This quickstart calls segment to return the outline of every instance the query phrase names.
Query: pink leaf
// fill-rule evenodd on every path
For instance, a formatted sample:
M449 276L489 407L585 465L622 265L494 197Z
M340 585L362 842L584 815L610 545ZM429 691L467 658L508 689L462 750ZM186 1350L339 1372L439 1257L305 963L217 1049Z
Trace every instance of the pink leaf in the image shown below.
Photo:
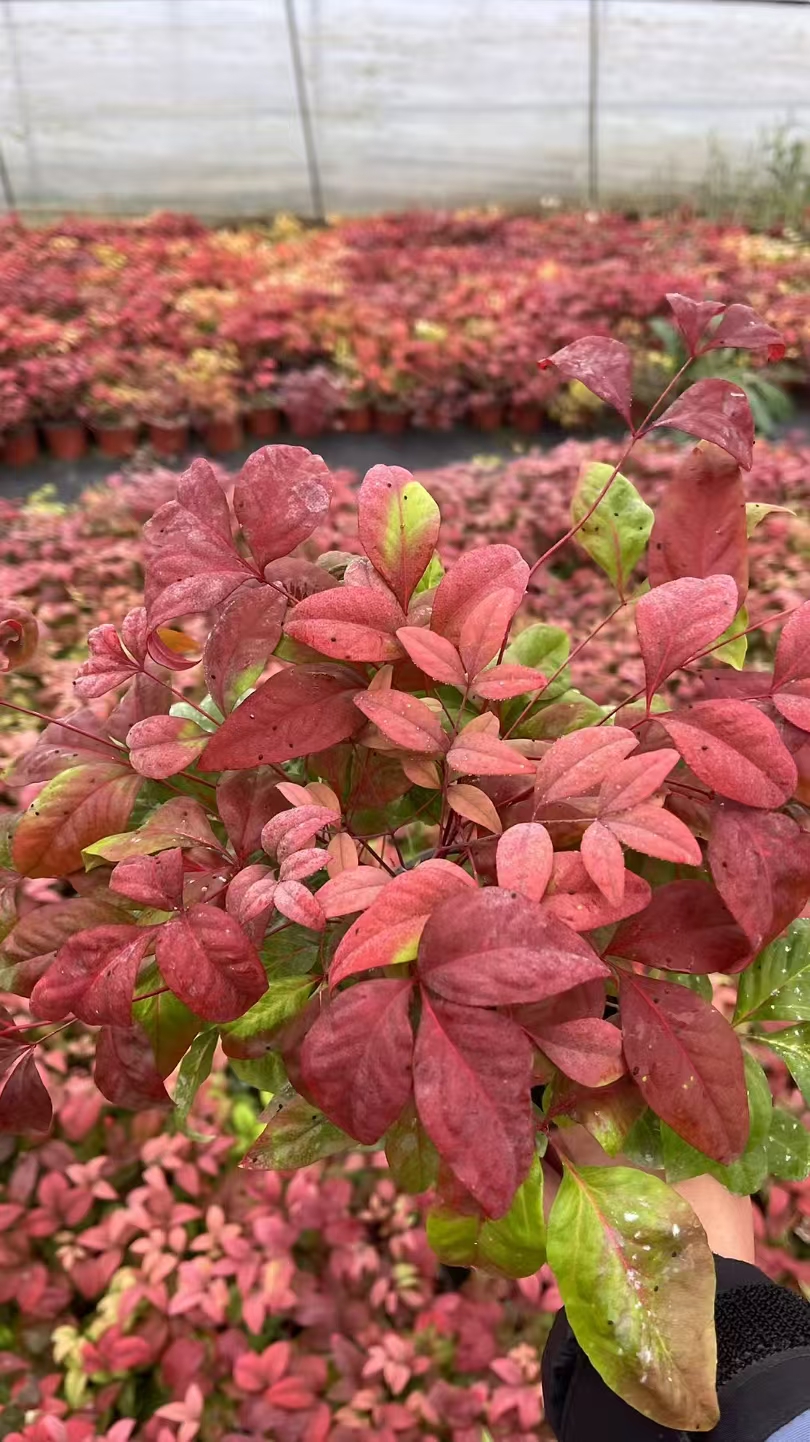
M263 865L255 864L242 869L229 884L226 896L226 909L242 927L251 928L256 924L264 921L265 926L273 907L277 881L273 872ZM255 942L256 938L252 929L248 933Z
M743 603L748 587L748 542L746 524L745 494L739 466L722 449L701 446L691 451L680 464L658 504L648 552L648 576L652 587L685 577L704 578L711 575L731 575L737 583L738 606Z
M447 764L455 773L482 776L534 775L535 765L508 742L501 740L493 732L477 729L472 722L459 733L447 755Z
M565 994L554 1002L516 1008L513 1014L542 1052L568 1077L583 1086L594 1088L610 1085L626 1072L620 1029L601 1017L604 1001L604 988L598 986L598 1009L595 1015L572 1010L570 1015L564 1004L577 992ZM583 987L576 990L585 994L590 988Z
M734 971L751 953L750 943L716 890L702 880L683 880L670 883L654 890L650 904L640 913L622 922L609 947L612 954L647 966L696 974L708 974L729 969Z
M403 652L395 632L404 625L406 617L392 594L374 588L343 587L318 593L303 600L291 611L285 626L285 634L325 655L338 660L361 661L378 664L397 659Z
M50 967L33 989L31 1003L34 1014L45 1020L59 1020L71 1013L89 1025L130 1026L132 999L141 962L154 946L155 928L129 925L107 925L78 933L62 946Z
M791 683L790 687L774 693L772 697L773 704L779 714L794 726L802 730L810 731L810 678L799 682Z
M651 429L663 426L672 427L703 440L709 441L725 450L746 470L750 470L753 462L754 423L747 397L738 384L717 378L698 380L672 403L660 417L652 422Z
M326 848L313 847L295 851L282 862L279 875L280 881L303 881L315 875L320 871L325 869L329 858Z
M291 921L315 931L324 931L326 918L321 905L317 898L298 880L285 880L279 882L275 889L274 898L275 908Z
M125 652L114 626L108 623L94 628L89 632L87 640L89 659L79 667L74 684L75 693L84 700L99 697L130 679L141 669L139 663Z
M389 881L379 896L349 930L339 943L330 968L330 983L333 987L346 978L375 968L412 960L416 955L419 938L429 915L439 903L461 889L466 894L477 889L473 878L458 866L439 858L429 860Z
M254 558L262 570L269 562L286 556L310 536L328 515L332 492L332 477L323 459L298 446L275 445L261 448L249 457L242 468L234 490L234 510Z
M264 827L261 834L261 846L270 855L277 855L280 861L297 850L308 847L316 835L328 827L340 824L340 814L327 807L310 804L286 810L274 816Z
M647 855L677 863L698 866L702 864L702 854L699 844L684 822L662 807L651 803L642 803L618 815L605 816L604 825L623 845Z
M738 608L736 584L731 576L713 576L701 579L685 578L659 585L641 597L636 606L636 627L644 664L648 703L665 679L716 641L732 622Z
M749 939L751 952L758 952L781 933L801 912L810 893L810 838L791 817L720 805L714 811L708 851L708 858L715 884L729 910Z
M285 597L270 586L242 587L234 598L228 602L210 630L203 652L203 663L208 690L224 714L228 714L248 688L255 683L280 641L287 604Z
M520 603L522 593L506 589L499 589L490 592L469 612L462 626L459 643L460 654L468 675L473 679L492 661L505 643L513 617Z
M415 481L410 472L398 466L376 465L367 472L358 494L358 533L363 549L377 571L388 583L402 606L407 607L413 592L431 560L438 540L440 524L439 508L427 491Z
M205 748L210 736L193 721L183 717L163 716L152 716L136 723L127 733L127 745L130 751L130 764L139 775L160 780L170 777L192 764Z
M631 383L632 375L632 363L630 351L622 342L603 336L587 336L570 344L539 363L541 370L553 366L566 380L577 381L617 411L632 429L631 409L632 399Z
M184 866L182 849L177 847L164 850L156 855L132 857L119 862L114 869L109 882L110 890L133 900L141 906L168 911L179 909L182 905Z
M793 612L783 627L777 647L773 678L774 687L778 689L792 682L810 678L810 601L806 601Z
M471 693L489 700L502 701L525 693L544 689L548 679L540 671L514 663L502 663L480 672L471 687Z
M609 975L606 968L590 946L571 930L525 897L489 886L471 895L464 893L446 900L433 911L423 930L419 946L418 971L422 983L444 999L472 1006L496 1006L525 1001L541 1001L578 984Z
M359 692L355 697L355 705L390 741L408 751L429 755L440 755L446 748L447 739L440 720L423 701L407 693L396 690Z
M166 982L185 1005L197 1015L208 1021L223 1022L235 1020L259 1000L267 988L267 979L257 952L237 922L228 914L211 905L200 904L160 927L157 934L156 953L158 966Z
M598 889L613 907L620 907L624 896L625 876L624 857L620 843L609 829L596 820L584 832L580 845L580 852L586 871Z
M423 627L408 626L400 628L397 632L398 639L416 666L432 679L464 689L466 685L466 674L456 647L442 636Z
M301 1050L301 1069L306 1088L331 1121L363 1144L375 1143L403 1111L412 1090L413 1038L409 1017L412 984L408 979L363 981L333 999L308 1032Z
M424 998L414 1058L414 1091L419 1118L434 1145L462 1184L490 1216L502 1216L509 1209L516 1190L528 1173L535 1150L531 1106L532 1047L518 1025L493 1011Z
M796 764L783 743L772 721L759 710L743 701L720 699L689 704L672 713L656 718L665 729L688 765L698 778L722 796L750 806L769 809L781 806L794 792L797 782Z
M437 589L431 617L431 629L443 636L455 645L459 643L463 624L469 614L489 592L501 589L513 591L522 599L529 577L529 567L514 547L500 544L487 546L464 554L453 564L442 579Z
M502 827L495 805L487 794L474 786L462 783L455 783L448 787L446 795L447 803L455 813L491 833L500 834Z
M362 719L352 701L360 687L359 678L350 671L325 664L291 666L266 681L231 714L209 740L205 751L204 768L209 771L240 770L266 763L277 763L324 750L353 735L362 726Z
M670 749L663 749L637 754L620 761L611 774L603 781L599 796L600 816L606 813L615 814L628 810L645 801L660 789L665 779L679 760L678 753Z
M633 732L620 727L586 727L562 737L555 741L538 764L535 785L535 798L550 802L570 799L595 792L606 777L611 775L620 761L636 748L638 742Z
M505 890L517 892L538 903L544 896L552 871L554 853L551 838L545 827L536 823L522 823L509 828L499 840L496 852L496 861L498 885Z
M651 889L646 881L630 872L626 872L624 898L620 907L613 907L599 891L589 877L578 852L555 853L552 879L542 904L544 911L557 917L573 930L581 932L612 924L645 908L650 901Z
M381 869L371 866L359 865L332 876L316 893L327 920L367 910L377 898L389 880L388 874Z

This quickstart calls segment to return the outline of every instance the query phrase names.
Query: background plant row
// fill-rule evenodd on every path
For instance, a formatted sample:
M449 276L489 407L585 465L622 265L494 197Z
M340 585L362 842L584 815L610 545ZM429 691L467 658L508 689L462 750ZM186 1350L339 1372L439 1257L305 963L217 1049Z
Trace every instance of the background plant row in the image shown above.
M7 219L0 230L0 431L79 415L91 424L226 419L255 408L283 408L301 434L365 408L411 416L419 424L448 425L485 407L541 407L564 424L579 424L600 406L581 386L564 386L535 368L535 359L588 333L610 333L630 343L637 361L636 394L656 396L678 363L661 323L663 293L673 290L749 302L785 334L794 382L805 387L810 363L810 253L798 238L757 234L692 218L631 220L619 215L541 217L431 212L342 222L323 230L304 230L295 223L210 230L189 217L164 215L138 222L75 220L33 230Z

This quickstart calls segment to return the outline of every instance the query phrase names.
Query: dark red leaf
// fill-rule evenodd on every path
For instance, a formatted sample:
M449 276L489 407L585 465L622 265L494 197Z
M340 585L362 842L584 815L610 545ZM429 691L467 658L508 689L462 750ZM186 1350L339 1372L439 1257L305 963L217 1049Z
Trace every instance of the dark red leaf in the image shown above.
M448 739L438 716L420 699L405 692L379 689L356 693L354 700L355 707L393 743L407 751L428 755L440 755L446 748Z
M723 302L709 300L697 301L677 293L667 293L666 298L672 310L676 325L685 343L690 355L694 356L712 319L724 310Z
M786 349L785 343L779 331L762 320L750 306L735 303L728 306L716 328L712 330L709 342L701 348L705 351L720 348L732 348L756 351L765 350L768 361L779 361L784 357Z
M153 856L132 857L124 860L115 867L109 881L110 890L133 900L141 906L167 911L178 909L182 906L184 867L182 850L178 847L165 850Z
M259 768L252 770L225 772L217 783L217 809L238 858L246 857L260 848L262 828L274 815L290 809L286 800L278 790L278 775L269 768Z
M285 627L285 632L295 640L333 659L380 664L402 656L402 647L396 635L397 630L405 625L406 618L400 606L392 594L378 588L345 586L315 594L298 603L290 612Z
M697 656L719 638L732 622L738 608L737 587L732 577L714 575L702 579L684 578L659 585L641 597L636 606L636 627L645 670L648 702L664 681L683 665Z
M130 1110L141 1110L155 1108L169 1109L172 1103L155 1065L153 1054L146 1034L139 1026L127 1027L103 1027L97 1040L94 1079L98 1088L107 1099L115 1105Z
M474 879L458 866L440 858L430 859L390 880L379 896L347 932L338 945L330 970L329 979L332 987L349 977L375 968L412 961L416 956L419 939L429 915L441 902L460 891L466 896L477 889Z
M725 450L746 470L750 470L753 462L754 423L747 397L738 384L717 378L698 380L675 400L659 418L652 422L652 428L664 426L675 428L697 438L711 442Z
M203 652L203 663L208 691L224 714L230 712L247 689L255 683L280 640L287 603L285 596L271 586L247 586L241 588L216 619L209 633Z
M351 736L361 728L364 720L352 701L359 689L358 677L340 667L314 664L287 668L268 679L230 715L210 739L203 756L203 768L208 771L239 770L266 763L278 763L323 750Z
M519 1020L543 1054L567 1077L581 1085L591 1088L607 1086L618 1080L626 1071L621 1034L618 1027L600 1017L576 1017L555 1022L551 1019L526 1017L522 1008Z
M541 370L552 366L567 380L579 382L617 411L632 429L632 358L627 346L617 340L601 336L587 336L561 349L539 363Z
M758 952L781 933L801 912L810 893L810 836L789 816L719 805L714 811L708 850L708 858L715 884L729 910L749 939L751 952Z
M514 547L498 543L465 553L450 568L440 582L436 592L431 619L431 629L458 646L463 624L469 614L482 600L487 593L497 590L514 591L520 599L525 592L529 576L529 567Z
M403 1111L412 1091L413 1037L409 1016L412 985L408 979L363 981L331 1000L307 1034L301 1050L300 1065L306 1088L327 1116L344 1131L366 1145L376 1142Z
M625 728L615 727L587 727L564 736L555 741L538 764L535 785L535 799L547 802L566 800L595 792L604 780L614 772L618 763L638 746L635 734Z
M52 1106L50 1097L37 1069L33 1051L26 1049L20 1052L19 1057L5 1072L5 1080L0 1091L0 1134L48 1133L52 1120Z
M495 1012L424 997L414 1057L414 1092L419 1119L436 1148L462 1184L491 1217L503 1216L510 1207L515 1191L528 1174L534 1154L534 1131L531 1106L532 1045L516 1023Z
M120 923L120 910L108 902L104 892L101 896L78 896L36 907L24 913L5 937L0 949L4 970L14 967L13 984L7 988L20 996L29 994L34 984L47 968L58 950L72 935L98 926Z
M654 889L650 904L645 910L622 922L610 944L610 953L650 967L703 975L736 968L751 955L751 944L714 887L701 880L680 880Z
M630 1072L651 1109L684 1140L721 1164L729 1164L743 1152L748 1138L749 1114L742 1052L738 1038L722 1014L686 987L622 972L620 976L620 1005L625 1054Z
M651 894L649 884L642 878L630 872L626 872L623 902L620 907L613 907L603 896L590 879L578 852L555 852L552 879L542 904L543 910L557 917L573 930L583 932L614 923L644 909L649 902Z
M443 902L432 913L423 930L419 946L418 973L423 985L448 1000L474 1006L498 1006L530 1001L540 1001L579 984L609 975L607 969L591 947L569 928L524 896L489 886L468 895L466 891Z
M131 1019L132 999L141 962L154 946L155 928L119 924L98 927L76 934L63 945L48 970L32 990L31 1003L33 1014L45 1020L60 1020L71 1013L89 1025L129 1026Z
M673 479L669 481L658 504L648 552L648 576L652 587L685 577L732 576L737 584L738 606L743 603L748 587L748 551L746 523L745 494L740 469L725 451L713 446L692 449L681 463Z
M159 928L156 945L157 963L165 981L190 1010L207 1021L224 1022L235 1020L257 1002L267 989L267 977L256 950L233 917L211 905L199 904Z
M234 490L234 511L254 557L261 570L270 562L287 555L308 538L327 517L332 495L332 477L323 459L298 446L275 445L263 447L249 456L241 471Z
M753 807L772 808L781 806L794 792L797 782L796 764L783 743L772 721L754 706L742 701L720 699L686 704L676 712L656 717L656 721L664 727L687 764L700 780L724 797Z

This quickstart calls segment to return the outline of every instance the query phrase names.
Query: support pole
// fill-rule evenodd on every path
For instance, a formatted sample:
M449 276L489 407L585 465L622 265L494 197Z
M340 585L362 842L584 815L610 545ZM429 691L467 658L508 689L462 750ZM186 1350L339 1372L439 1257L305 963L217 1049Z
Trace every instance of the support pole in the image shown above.
M322 223L326 219L323 191L303 65L295 4L295 0L284 0L292 65L309 180L310 198L313 218Z

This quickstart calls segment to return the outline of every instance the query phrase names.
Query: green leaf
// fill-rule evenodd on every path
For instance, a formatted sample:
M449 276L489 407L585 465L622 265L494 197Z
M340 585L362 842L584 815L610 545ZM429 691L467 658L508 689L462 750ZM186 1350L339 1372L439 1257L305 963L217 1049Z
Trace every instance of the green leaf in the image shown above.
M170 1075L178 1065L196 1036L205 1023L193 1013L171 991L162 991L133 1005L132 1020L142 1026L149 1039L158 1072L163 1077ZM151 963L139 979L138 990L144 995L164 985L163 980L155 964Z
M351 1149L357 1150L357 1144L324 1117L322 1113L288 1086L275 1096L265 1115L268 1120L264 1130L243 1159L242 1166L250 1169L271 1170L296 1170L328 1156Z
M810 1024L804 1023L758 1038L785 1062L806 1103L810 1106Z
M544 1111L562 1126L566 1125L566 1118L583 1126L609 1156L616 1156L622 1151L644 1109L644 1102L638 1089L629 1077L624 1077L612 1085L596 1089L581 1088L559 1074L544 1094Z
M441 1206L432 1207L427 1216L427 1234L429 1243L442 1261L449 1265L477 1268L515 1278L533 1275L545 1262L545 1226L543 1210L543 1175L540 1161L535 1157L529 1176L518 1189L508 1213L495 1222L479 1214L466 1215Z
M566 631L559 627L542 623L533 623L517 634L512 640L505 653L504 661L519 663L540 670L547 676L564 666L570 653L570 640ZM571 684L564 670L555 684L555 694L562 694ZM549 691L545 695L549 699Z
M744 604L739 610L729 626L719 639L725 644L715 646L711 653L712 659L723 661L734 669L739 671L744 667L748 645L748 636L738 634L746 629L749 623L749 614L747 608Z
M701 1431L713 1427L719 1418L715 1391L716 1349L714 1326L715 1267L705 1233L690 1206L659 1178L624 1167L574 1169L566 1163L564 1178L550 1215L547 1252L576 1338L607 1385L639 1412L665 1427Z
M238 1019L221 1027L223 1036L241 1040L248 1040L261 1035L269 1035L303 1010L317 982L310 977L293 976L273 980L260 1000Z
M261 956L270 984L282 979L299 977L312 973L320 973L323 969L322 951L323 937L294 923L266 938L261 948Z
M386 1157L397 1186L405 1192L416 1195L435 1185L438 1169L438 1154L419 1120L412 1101L386 1134L385 1143Z
M579 542L591 557L606 573L621 596L625 595L630 574L646 550L654 519L654 512L642 499L633 483L619 473L613 481L607 493L578 533ZM614 468L606 463L592 462L584 467L572 497L571 513L573 525L579 524L587 513L613 473Z
M174 1091L174 1100L177 1118L181 1123L185 1123L195 1098L200 1087L210 1074L212 1063L218 1040L218 1030L214 1027L209 1027L197 1035L181 1063Z
M527 739L554 740L573 731L597 724L601 721L607 710L576 689L568 689L558 699L547 704L544 699L545 691L530 712L512 734ZM552 685L551 690L557 689Z
M734 1024L749 1020L810 1021L810 920L802 918L792 923L786 934L771 943L740 976Z
M745 1053L745 1067L750 1119L749 1139L745 1151L736 1161L727 1166L718 1163L689 1145L667 1126L661 1122L661 1137L667 1181L674 1184L692 1177L710 1174L736 1195L751 1195L761 1189L768 1175L768 1140L771 1124L772 1100L768 1079L762 1067L750 1054Z
M628 1160L633 1166L652 1171L663 1170L664 1162L661 1132L661 1124L658 1118L650 1108L645 1108L627 1136L623 1151Z
M768 1147L768 1167L772 1175L780 1179L792 1181L804 1181L810 1174L810 1134L799 1117L781 1108L774 1108Z
M199 704L199 709L189 702L174 702L170 708L169 714L174 717L179 717L193 722L203 731L213 733L224 720L224 715L217 704L210 695L206 694ZM255 675L261 674L261 666ZM206 718L201 715L201 711L206 713Z
M765 518L772 513L781 513L789 515L795 518L796 513L787 507L765 503L748 502L746 506L746 515L747 535L750 537Z
M19 813L3 812L0 816L0 870L13 870L12 857L12 847L14 831L19 818Z
M424 592L433 589L438 586L445 573L445 569L438 553L434 553L415 589L414 596L418 596Z
M228 1058L228 1065L240 1081L260 1091L274 1095L283 1090L288 1080L283 1060L278 1052L269 1051L257 1058L244 1059Z

